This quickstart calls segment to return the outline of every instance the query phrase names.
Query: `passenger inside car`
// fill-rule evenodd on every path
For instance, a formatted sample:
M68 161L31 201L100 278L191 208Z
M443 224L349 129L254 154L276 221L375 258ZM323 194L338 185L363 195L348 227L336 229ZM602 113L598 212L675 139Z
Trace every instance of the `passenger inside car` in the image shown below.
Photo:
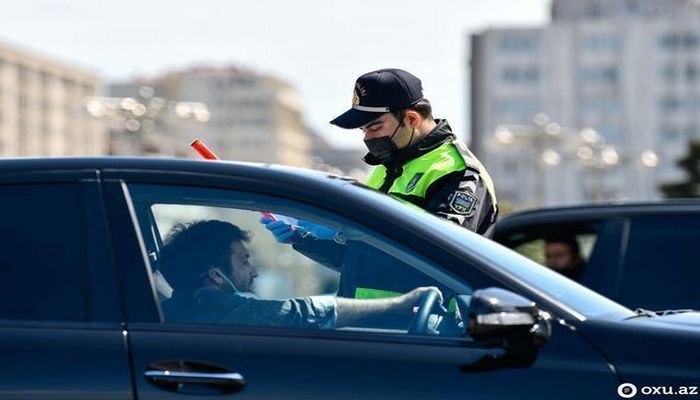
M250 235L233 224L215 220L207 220L176 225L169 235L161 252L159 267L173 289L171 298L163 302L163 309L167 320L183 322L226 323L230 324L328 329L360 324L365 320L387 315L410 315L427 292L437 291L442 302L442 294L435 287L418 287L398 297L386 299L349 299L330 295L310 296L277 300L259 300L252 292L253 283L258 276L258 271L251 261L247 245L250 241Z
M545 239L544 247L545 259L545 265L550 268L573 280L578 280L581 276L585 268L585 263L581 255L579 243L574 235L560 235L558 236L551 236Z

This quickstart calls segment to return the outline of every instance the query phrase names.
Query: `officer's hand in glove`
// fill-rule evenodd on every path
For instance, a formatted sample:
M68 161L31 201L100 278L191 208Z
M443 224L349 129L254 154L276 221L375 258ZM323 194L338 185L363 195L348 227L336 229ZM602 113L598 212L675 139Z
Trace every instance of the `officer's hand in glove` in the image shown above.
M259 222L265 225L266 229L272 232L276 240L280 243L284 243L293 244L308 234L306 231L301 228L288 224L284 221L274 220L268 217L262 217Z
M303 220L298 220L296 225L291 225L283 221L275 220L268 217L262 217L259 221L267 227L265 228L272 232L278 242L293 244L310 234L318 239L325 240L332 240L338 237L338 231L328 227Z
M327 227L323 225L312 223L308 221L302 220L298 220L298 226L315 237L319 239L326 240L332 240L337 237L339 232L334 229Z

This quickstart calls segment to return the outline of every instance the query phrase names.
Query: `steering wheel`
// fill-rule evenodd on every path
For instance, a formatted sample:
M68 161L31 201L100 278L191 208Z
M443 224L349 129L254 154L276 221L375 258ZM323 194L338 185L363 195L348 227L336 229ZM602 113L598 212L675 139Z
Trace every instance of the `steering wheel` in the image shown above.
M409 326L408 334L421 335L428 335L428 321L430 313L439 300L440 298L440 294L436 289L432 289L425 292L422 298L418 309Z

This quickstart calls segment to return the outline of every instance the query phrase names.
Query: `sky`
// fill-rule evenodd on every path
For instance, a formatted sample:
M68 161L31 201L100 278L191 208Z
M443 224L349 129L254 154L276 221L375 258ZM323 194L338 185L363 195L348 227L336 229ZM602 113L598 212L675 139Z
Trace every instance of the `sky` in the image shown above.
M300 96L306 124L341 146L362 146L360 130L344 131L327 122L350 107L355 79L363 73L380 68L396 67L410 71L422 80L426 97L432 101L435 116L448 119L455 131L465 137L469 129L468 112L468 34L496 27L529 27L543 25L549 20L549 0L355 0L342 2L330 0L185 1L175 0L124 0L108 2L91 0L3 0L0 15L0 43L73 64L101 75L106 83L124 81L138 77L153 77L168 71L199 65L233 65L280 77L295 87Z

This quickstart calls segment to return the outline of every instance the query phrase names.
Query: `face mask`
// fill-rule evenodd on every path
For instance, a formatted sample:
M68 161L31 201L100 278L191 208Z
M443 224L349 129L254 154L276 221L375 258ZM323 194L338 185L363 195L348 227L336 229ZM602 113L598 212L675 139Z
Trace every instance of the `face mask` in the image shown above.
M400 122L394 131L390 136L386 136L364 140L365 144L368 149L370 154L382 162L384 162L389 159L398 148L392 140L402 125L402 122ZM401 121L403 120L403 115L402 113L400 120Z
M369 139L364 141L367 148L370 154L375 157L382 162L388 160L397 149L395 144L390 137L385 136L383 137Z
M214 268L214 272L218 274L220 278L222 278L233 292L238 292L238 290L230 278L225 274L218 268Z

